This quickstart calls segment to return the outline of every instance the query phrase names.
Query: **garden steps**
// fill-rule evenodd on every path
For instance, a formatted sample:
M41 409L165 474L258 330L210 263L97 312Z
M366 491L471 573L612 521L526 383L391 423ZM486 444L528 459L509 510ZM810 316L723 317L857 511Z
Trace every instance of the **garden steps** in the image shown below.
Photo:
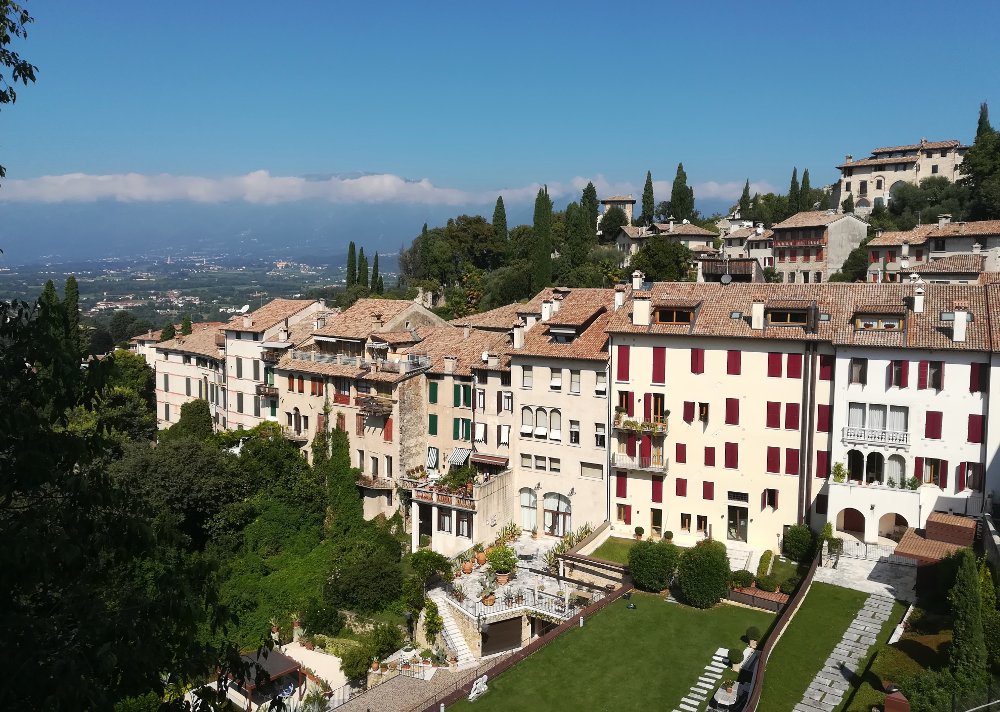
M697 712L708 697L712 695L715 688L722 676L723 671L729 666L728 655L728 648L719 648L712 656L711 660L705 667L702 673L672 712Z
M450 605L444 592L439 589L432 589L427 594L430 599L434 601L437 606L443 622L442 631L446 646L457 655L457 667L462 669L476 665L476 660L454 620Z

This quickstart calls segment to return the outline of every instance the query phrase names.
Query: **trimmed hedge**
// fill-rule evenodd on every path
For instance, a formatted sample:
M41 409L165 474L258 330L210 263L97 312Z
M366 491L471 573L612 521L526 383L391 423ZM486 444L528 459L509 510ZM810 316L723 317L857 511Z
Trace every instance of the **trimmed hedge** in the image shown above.
M744 569L733 572L731 581L734 588L747 588L751 586L754 581L754 575L749 571Z
M646 540L636 542L630 549L628 556L628 567L634 583L639 589L654 592L662 591L668 587L675 572L680 554L678 547L671 543L664 541L654 542Z
M792 560L800 563L811 559L815 548L815 538L812 531L806 525L793 525L787 530L783 539L783 547L785 555Z
M766 576L769 571L771 561L773 557L773 552L769 550L765 550L762 555L758 565L756 574L758 578Z
M714 540L702 540L694 548L683 551L678 569L681 596L690 605L700 608L708 608L719 602L728 592L731 573L725 544Z
M759 576L756 580L756 585L758 589L767 592L775 592L778 587L778 583L774 576L770 575L765 576Z

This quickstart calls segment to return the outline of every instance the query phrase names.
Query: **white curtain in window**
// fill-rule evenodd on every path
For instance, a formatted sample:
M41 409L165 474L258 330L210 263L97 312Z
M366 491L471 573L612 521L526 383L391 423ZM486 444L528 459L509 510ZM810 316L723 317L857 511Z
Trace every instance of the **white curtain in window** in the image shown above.
M530 435L533 429L534 415L530 407L524 407L522 410L522 423L520 431L521 435Z
M892 455L887 459L885 469L886 479L892 478L898 484L902 482L905 477L905 461L900 455Z
M528 531L536 527L537 517L536 513L537 501L537 496L534 490L528 487L520 489L520 502L522 521L521 526L523 530Z
M908 408L900 406L890 406L889 413L888 430L900 432L906 432L908 429Z
M858 427L860 428L865 426L865 405L862 403L857 403L851 402L849 404L848 417L848 425L851 427Z
M868 412L869 428L875 430L885 430L886 426L886 406L874 404L869 406Z
M477 422L475 425L475 442L484 443L486 442L486 423Z
M510 429L511 429L509 425L501 425L499 433L499 444L503 446L509 446L510 440Z
M537 436L545 436L547 433L548 417L546 412L543 408L536 409L535 418L535 427L534 434Z
M550 439L557 440L561 440L561 414L559 410L553 410L550 412L549 423L550 431L549 435Z

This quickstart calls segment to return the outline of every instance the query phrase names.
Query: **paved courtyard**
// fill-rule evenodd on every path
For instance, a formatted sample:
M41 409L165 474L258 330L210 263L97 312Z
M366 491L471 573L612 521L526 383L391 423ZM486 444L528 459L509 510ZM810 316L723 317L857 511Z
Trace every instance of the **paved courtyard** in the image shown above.
M905 601L911 603L915 602L916 567L882 561L876 561L840 556L835 569L830 565L825 565L817 569L814 580L842 587Z

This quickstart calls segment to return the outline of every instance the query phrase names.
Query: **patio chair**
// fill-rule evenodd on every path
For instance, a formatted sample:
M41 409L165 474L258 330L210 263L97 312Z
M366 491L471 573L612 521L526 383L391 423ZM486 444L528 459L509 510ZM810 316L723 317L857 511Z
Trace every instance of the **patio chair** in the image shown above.
M293 696L295 691L295 687L294 683L290 683L278 693L278 697L287 699Z

